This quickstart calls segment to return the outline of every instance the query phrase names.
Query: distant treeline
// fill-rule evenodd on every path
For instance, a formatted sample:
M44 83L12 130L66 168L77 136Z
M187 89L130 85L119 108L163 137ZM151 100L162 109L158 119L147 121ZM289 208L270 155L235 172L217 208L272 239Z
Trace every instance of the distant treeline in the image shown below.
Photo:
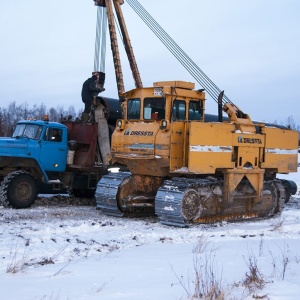
M48 115L50 121L56 122L60 121L62 117L72 116L73 119L79 118L81 116L82 110L76 112L74 106L70 106L68 109L64 109L63 106L51 107L49 110L43 103L38 106L34 104L31 108L28 103L17 105L16 102L13 102L8 105L8 108L0 107L0 136L4 137L11 136L11 135L16 124L19 120L30 119L43 119L46 114ZM278 123L275 119L274 124L284 125L292 129L296 130L300 133L300 126L296 124L296 123L293 117L290 115L284 123Z
M14 128L16 124L19 120L30 119L39 119L43 120L45 115L48 115L50 121L56 122L60 121L62 117L66 117L71 115L74 119L81 116L81 111L76 112L74 106L71 106L67 109L65 109L61 106L47 108L43 103L38 106L36 105L31 106L27 103L17 105L16 102L13 102L8 105L8 108L0 107L0 137L7 137L12 135Z

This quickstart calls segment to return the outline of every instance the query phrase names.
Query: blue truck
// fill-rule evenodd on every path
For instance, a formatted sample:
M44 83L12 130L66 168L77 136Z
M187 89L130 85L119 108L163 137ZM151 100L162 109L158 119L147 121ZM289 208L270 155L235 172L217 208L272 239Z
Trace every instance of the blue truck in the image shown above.
M67 120L60 123L56 122L50 122L47 118L44 120L22 120L17 123L14 131L11 137L0 137L0 205L9 206L15 208L26 208L34 204L38 194L43 193L67 193L72 194L77 197L89 198L93 197L98 183L104 173L107 172L106 168L102 165L97 137L98 124L93 122L86 123L79 121L75 121ZM108 123L112 131L117 119L122 117L118 99L105 98L107 108L111 110L108 119Z

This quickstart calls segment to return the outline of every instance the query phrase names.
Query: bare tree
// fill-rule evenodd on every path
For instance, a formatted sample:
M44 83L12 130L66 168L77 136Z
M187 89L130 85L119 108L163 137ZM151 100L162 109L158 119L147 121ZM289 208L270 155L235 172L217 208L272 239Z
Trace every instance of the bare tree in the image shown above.
M26 102L18 106L15 101L10 103L7 108L0 108L0 136L4 137L7 136L11 136L13 132L15 126L18 121L26 119L37 119L43 120L45 115L48 114L50 121L60 122L63 116L65 118L71 116L74 120L81 115L82 109L76 113L73 105L66 110L64 110L63 106L59 106L56 108L52 107L48 110L46 106L42 102L39 106L35 104L32 107Z
M292 115L291 115L287 118L286 125L287 127L294 130L297 130L297 128L296 124ZM299 129L299 126L298 127Z

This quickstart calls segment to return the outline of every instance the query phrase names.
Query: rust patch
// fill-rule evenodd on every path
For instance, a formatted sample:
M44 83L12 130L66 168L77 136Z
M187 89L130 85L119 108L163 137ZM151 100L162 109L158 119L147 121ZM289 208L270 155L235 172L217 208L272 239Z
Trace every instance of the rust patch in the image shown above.
M205 223L203 224L214 223L224 221L244 220L248 219L257 218L258 216L257 212L248 212L246 213L229 214L223 215L219 215L208 217L203 217L193 220L193 223Z

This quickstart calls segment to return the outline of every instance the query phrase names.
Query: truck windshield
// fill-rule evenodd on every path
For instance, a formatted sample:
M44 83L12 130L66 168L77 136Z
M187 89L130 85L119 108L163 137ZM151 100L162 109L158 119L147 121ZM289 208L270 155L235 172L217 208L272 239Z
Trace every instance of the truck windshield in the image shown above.
M26 137L30 139L38 140L40 137L42 130L42 126L37 125L33 124L18 124L12 136L13 138L18 137Z

